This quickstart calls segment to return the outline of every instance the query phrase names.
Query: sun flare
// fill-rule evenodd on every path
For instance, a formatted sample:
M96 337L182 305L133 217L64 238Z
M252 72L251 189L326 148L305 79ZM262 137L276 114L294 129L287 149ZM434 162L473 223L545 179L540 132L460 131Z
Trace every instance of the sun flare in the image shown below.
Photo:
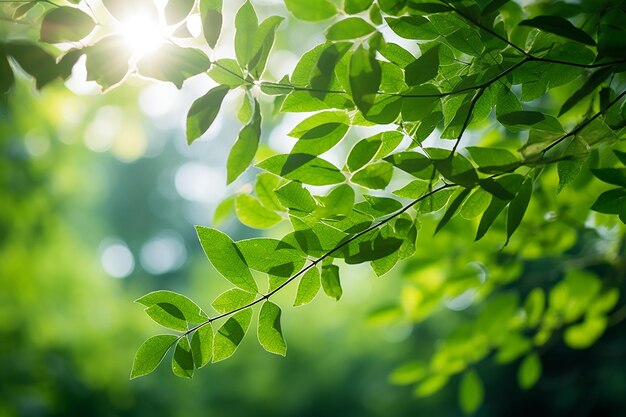
M120 29L121 34L125 37L129 48L135 57L140 57L157 49L163 44L170 35L170 31L167 26L158 20L144 14L137 14L125 20Z

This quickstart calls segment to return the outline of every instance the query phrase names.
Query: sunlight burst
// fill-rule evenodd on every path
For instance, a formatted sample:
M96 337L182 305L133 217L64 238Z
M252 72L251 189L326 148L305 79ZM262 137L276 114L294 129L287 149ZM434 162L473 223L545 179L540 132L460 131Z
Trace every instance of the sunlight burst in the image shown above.
M120 31L127 41L128 46L135 56L142 56L159 48L170 35L170 31L166 25L144 14L138 14L126 20L121 26Z

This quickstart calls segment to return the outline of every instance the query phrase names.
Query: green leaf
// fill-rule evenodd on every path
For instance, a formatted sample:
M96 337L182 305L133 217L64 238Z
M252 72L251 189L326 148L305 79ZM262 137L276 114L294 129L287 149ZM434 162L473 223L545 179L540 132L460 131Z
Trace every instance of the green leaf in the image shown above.
M491 194L481 188L477 188L464 203L462 208L460 214L463 218L470 220L475 218L482 214L487 208L491 201Z
M294 180L307 184L314 185L328 185L340 183L345 181L345 177L337 167L323 159L310 155L297 153L288 155L277 155L269 158L256 165L260 168L273 173L287 179Z
M326 32L326 38L329 40L347 40L359 38L370 34L375 31L374 27L363 19L358 17L349 17L335 23L328 28Z
M265 68L269 54L274 43L275 33L278 27L285 18L278 16L271 16L262 22L261 23L256 32L253 47L253 54L248 64L249 71L252 76L259 78L263 72Z
M293 306L296 307L310 303L315 298L321 287L319 270L315 267L310 267L303 275L298 286L297 292Z
M385 160L391 163L398 168L420 179L430 180L433 175L433 162L423 154L416 152L402 152L393 154L385 158Z
M296 18L307 21L317 21L329 19L337 14L337 9L332 3L327 0L285 0L285 4L287 8Z
M593 38L584 31L576 27L565 18L558 16L539 16L526 20L524 20L519 23L520 26L528 26L561 36L586 45L595 46L596 44Z
M246 309L231 316L220 328L214 336L213 347L213 363L219 362L232 356L241 342L250 325L252 314L251 309Z
M607 191L601 194L591 207L591 210L607 214L621 214L625 211L624 207L626 207L626 188L620 188Z
M299 139L292 150L291 153L301 153L313 155L319 155L334 147L345 135L349 129L350 121L346 113L337 111L329 111L315 114L299 123L288 135L295 138Z
M209 71L208 74L213 80L219 84L228 86L232 88L240 86L245 83L244 75L238 63L233 59L218 59Z
M374 0L345 0L344 5L344 11L349 14L356 14L364 11L368 9L372 4Z
M540 358L536 353L532 353L525 358L521 363L518 370L518 384L522 389L527 390L531 388L536 384L540 377L542 372L542 368Z
M343 292L340 281L339 272L339 267L335 265L322 265L321 281L322 287L325 293L330 297L338 300L342 297Z
M471 188L465 188L458 194L456 198L452 201L448 207L441 220L438 224L434 233L437 234L451 219L456 213L472 190Z
M165 7L164 12L165 20L168 25L173 25L178 23L185 19L190 13L195 3L195 0L169 0Z
M186 336L182 336L179 340L176 346L172 359L172 370L175 376L189 379L193 377L194 369L194 361L190 344Z
M223 223L234 213L235 209L235 195L230 195L220 202L216 208L213 217L213 225L219 225Z
M361 168L371 161L375 157L382 145L381 140L361 140L354 145L348 156L346 164L349 170L353 172Z
M591 347L604 333L608 325L608 321L606 317L602 316L587 316L582 323L572 325L565 330L564 337L565 342L570 348L577 349L585 349Z
M236 288L232 288L218 296L213 302L212 306L218 313L223 314L240 309L254 301L256 294Z
M59 74L55 62L55 58L43 49L34 44L22 41L14 41L4 45L6 54L12 56L22 69L27 73L35 78L36 86L39 90L57 78ZM11 86L13 78L12 74L8 76L7 85ZM7 68L5 72L10 71L10 67Z
M485 212L484 212L480 222L475 240L477 241L482 238L493 224L498 216L502 212L509 202L508 200L502 199L494 195L492 198L491 202ZM518 190L523 181L523 176L515 174L511 174L507 176L497 179L496 182L514 197L516 190Z
M184 48L171 44L165 44L157 50L142 57L137 64L137 69L140 75L159 80L172 82L176 87L181 88L185 80L195 75L206 72L210 66L210 60L203 52L198 49L192 48Z
M240 251L233 241L225 234L215 229L200 226L196 226L197 234L204 251L208 258L219 273L232 283L242 289L252 292L258 292L258 287Z
M384 189L390 183L393 173L393 169L392 165L385 161L380 161L370 164L353 174L350 180L354 183L370 189Z
M427 181L417 180L413 180L400 189L393 191L393 194L403 198L416 199L422 196L428 192L429 184Z
M168 328L181 331L187 330L190 324L201 323L207 320L207 316L205 312L192 301L183 295L169 291L159 290L145 295L134 301L147 307L146 312L154 321Z
M626 187L626 168L604 168L602 169L591 169L594 175L603 182L619 186Z
M406 39L421 40L431 40L437 38L439 35L429 20L421 16L404 16L399 18L393 18L389 17L385 19L389 25L390 29L396 33L399 36Z
M526 314L527 319L526 320L527 326L531 328L539 324L545 309L545 292L540 288L534 288L528 295L524 304L524 310Z
M210 362L213 350L213 330L211 324L206 324L196 330L193 334L191 342L191 350L195 367L199 369L203 367Z
M139 348L134 359L130 377L132 379L149 374L155 370L160 363L167 352L174 344L178 339L178 337L173 335L158 335L150 338L143 343Z
M611 67L602 68L593 73L578 90L573 93L565 102L560 109L558 116L563 115L590 94L606 80L610 76L614 73Z
M229 90L229 86L217 86L201 97L194 101L187 115L186 128L186 133L188 144L192 143L208 130L216 118L221 106L223 100Z
M621 163L626 166L626 152L622 152L618 150L613 150L614 153Z
M354 102L361 112L366 115L373 105L382 79L382 73L380 65L376 59L374 50L367 50L360 46L352 55L350 62L349 73L350 87Z
M251 3L247 0L241 7L236 14L235 19L235 26L236 30L235 37L235 51L237 59L241 67L246 67L254 55L254 49L258 27L258 19L255 10Z
M439 47L436 46L424 52L420 57L405 68L405 80L408 86L417 86L425 83L431 80L437 76L439 69Z
M282 205L286 207L291 211L300 212L305 215L314 211L317 207L315 200L307 189L303 187L301 183L295 181L291 181L286 184L275 191L277 197Z
M522 184L515 198L511 201L507 215L507 243L512 235L517 229L521 222L529 204L531 199L533 184L532 179L528 176Z
M287 347L282 334L280 319L281 315L281 309L275 304L269 301L263 303L260 311L257 331L258 339L260 343L266 351L279 355L285 356Z
M15 78L12 69L4 52L2 44L0 47L0 93L5 94L10 91L14 84Z
M287 242L274 239L264 238L254 238L252 239L247 239L237 242L237 246L250 269L262 272L279 277L288 278L301 269L305 262L306 258L296 247Z
M62 6L50 9L44 16L41 25L40 37L41 41L49 43L76 42L86 37L95 28L95 23L91 17L77 8Z
M415 393L418 397L426 397L430 396L434 394L443 388L447 383L449 379L449 375L439 375L435 374L435 375L430 376L416 386Z
M259 103L255 101L254 112L251 120L243 127L239 133L239 137L232 147L227 160L227 184L231 184L234 181L249 167L253 160L258 148L261 134L261 116Z
M479 147L471 146L465 148L479 167L479 171L490 174L495 173L510 172L521 164L518 158L508 150L504 149L489 147Z
M319 218L329 218L333 216L347 216L351 214L355 198L355 193L352 187L347 184L341 184L336 187L327 195L318 198L322 204L322 206L316 209L313 214Z
M476 371L470 370L463 375L459 388L459 403L462 410L467 416L475 413L483 402L484 398L484 387L482 381Z
M210 47L215 48L221 32L223 19L222 14L222 0L200 0L199 5L204 37Z
M257 196L263 205L268 208L275 211L285 211L285 207L280 202L275 190L278 188L281 182L280 178L270 173L262 173L256 176L255 191Z
M572 159L568 160L557 162L557 170L559 177L558 192L559 192L576 178L580 172L585 160L589 154L589 146L582 140L578 137L574 137L566 149L562 156L563 158L567 157Z

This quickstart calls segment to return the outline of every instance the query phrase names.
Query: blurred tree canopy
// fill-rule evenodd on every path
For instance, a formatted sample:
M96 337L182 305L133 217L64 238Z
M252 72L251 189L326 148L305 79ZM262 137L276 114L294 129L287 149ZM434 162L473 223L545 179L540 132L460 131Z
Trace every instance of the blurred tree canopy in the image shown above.
M489 398L499 379L513 379L522 391L541 385L542 377L566 372L567 357L593 361L572 377L585 383L570 385L554 377L563 399L545 408L559 413L580 405L579 413L623 411L624 381L616 389L599 392L594 381L612 381L623 356L625 305L621 297L626 273L626 26L626 2L613 0L515 2L504 0L288 0L277 2L244 2L231 11L221 0L170 0L166 2L109 0L3 2L0 53L0 88L3 93L3 144L10 163L3 167L2 180L12 192L3 206L2 229L3 278L68 257L68 268L80 270L80 246L70 239L61 254L47 250L39 257L33 249L45 239L60 239L55 223L45 220L59 201L47 201L35 192L43 179L36 164L12 154L12 130L20 131L20 118L50 118L20 107L16 99L32 101L19 78L25 73L44 92L82 72L111 96L142 79L184 87L192 77L210 76L210 86L196 93L185 120L186 140L193 151L211 131L231 96L239 99L236 117L242 125L235 141L230 140L224 178L233 191L216 208L212 227L196 226L197 239L214 269L232 285L212 295L211 310L201 308L205 295L191 294L197 303L176 291L156 290L136 299L150 318L168 331L148 338L136 353L130 378L151 374L169 352L172 373L190 379L199 368L230 358L252 329L264 350L284 357L288 346L282 331L283 307L308 305L320 292L340 301L347 281L367 263L376 275L396 275L368 313L368 322L388 329L417 326L415 355L403 358L389 376L392 383L408 386L417 397L430 397L451 384L462 412L498 415L502 400ZM301 116L277 148L269 139L275 122L293 112ZM252 232L237 241L215 227L234 216ZM27 313L31 304L12 301L2 314ZM6 330L16 345L29 336L20 326ZM79 348L91 356L88 334ZM76 312L56 311L60 319ZM16 287L3 296L21 293Z

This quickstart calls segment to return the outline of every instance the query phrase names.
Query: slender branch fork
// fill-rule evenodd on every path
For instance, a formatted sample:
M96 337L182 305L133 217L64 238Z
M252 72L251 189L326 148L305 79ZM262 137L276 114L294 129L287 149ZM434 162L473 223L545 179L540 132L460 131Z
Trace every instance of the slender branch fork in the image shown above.
M377 222L366 229L348 238L320 257L313 261L276 288L245 305L231 311L214 316L184 332L178 337L181 338L197 330L202 327L252 307L268 299L311 269L315 267L326 259L358 238L362 237L388 223L419 203L441 191L460 186L459 184L445 184L432 190L409 203L396 212ZM595 68L625 63L626 60L596 64L580 64L535 57L492 30L482 25L453 7L446 0L440 0L462 17L482 29L502 40L526 57L510 67L495 77L479 85L437 95L412 95L392 94L397 96L412 97L442 97L474 90L475 93L469 105L468 114L461 129L451 154L455 152L461 138L469 125L475 105L487 88L516 69L528 62L535 61L588 68ZM625 90L598 112L563 136L546 146L539 154L543 155L563 141L577 134L621 100L626 94ZM299 91L312 91L330 93L344 94L344 91L320 90L280 83L261 81L257 84ZM217 62L212 62L212 64L240 78L246 82L250 82ZM492 176L496 177L505 173ZM516 168L509 172L513 172Z

